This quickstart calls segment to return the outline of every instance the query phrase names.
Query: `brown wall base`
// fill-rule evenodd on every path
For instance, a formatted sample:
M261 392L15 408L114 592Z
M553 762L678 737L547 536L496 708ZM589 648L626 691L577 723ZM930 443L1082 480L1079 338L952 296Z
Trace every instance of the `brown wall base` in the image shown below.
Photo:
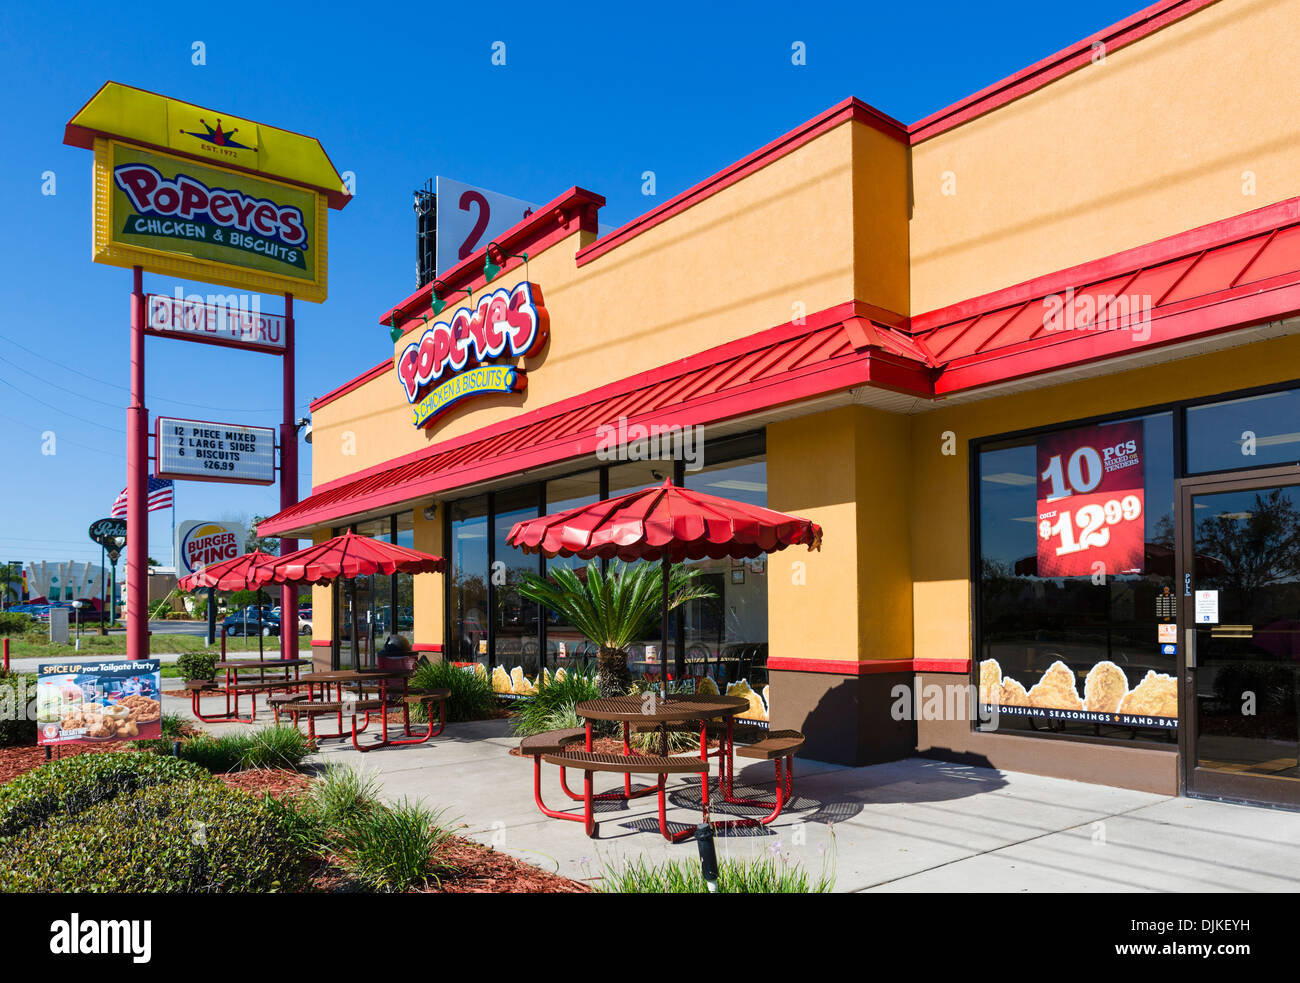
M915 754L916 726L911 720L893 720L890 712L892 687L901 683L910 687L913 681L912 673L882 673L865 675L774 670L770 674L772 701L772 729L795 729L803 732L808 740L800 754L811 759L852 766L865 765L900 759Z
M1180 788L1179 756L1174 746L1167 751L1007 733L982 733L971 729L969 719L918 720L916 753L923 756L987 767L1114 786L1167 795L1178 795ZM921 673L916 676L923 691L926 685L960 686L970 683L966 674Z

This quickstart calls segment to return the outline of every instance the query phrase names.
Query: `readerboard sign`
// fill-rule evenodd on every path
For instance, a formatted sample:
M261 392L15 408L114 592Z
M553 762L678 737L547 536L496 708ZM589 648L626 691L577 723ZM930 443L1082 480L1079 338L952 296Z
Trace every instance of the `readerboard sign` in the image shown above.
M121 660L108 662L74 661L39 665L36 698L38 745L89 744L116 741L157 738L161 736L160 660Z
M1037 441L1037 512L1038 530L1037 575L1041 577L1141 574L1144 568L1145 545L1143 428L1140 420L1113 424L1083 427L1046 435Z
M257 295L252 295L250 303L245 295L230 295L224 299L227 303L210 303L198 297L174 296L147 294L146 332L154 335L277 354L283 354L286 342L286 323L284 315L264 313L256 306Z
M436 220L436 270L439 276L487 245L491 240L533 213L537 206L531 203L439 176L436 180L437 209Z
M271 485L275 479L275 431L271 428L158 417L156 421L155 447L157 459L155 477L162 478Z
M201 520L189 520L179 524L176 533L175 553L176 561L176 576L180 578L189 575L206 566L242 555L244 551L245 534L242 526L236 523Z

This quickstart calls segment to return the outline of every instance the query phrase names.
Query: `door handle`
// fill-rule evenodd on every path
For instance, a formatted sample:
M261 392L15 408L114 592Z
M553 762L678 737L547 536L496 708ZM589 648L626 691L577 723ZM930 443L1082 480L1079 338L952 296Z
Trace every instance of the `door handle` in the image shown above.
M1191 669L1196 668L1196 657L1195 630L1191 628L1187 628L1185 632L1185 662L1186 668Z

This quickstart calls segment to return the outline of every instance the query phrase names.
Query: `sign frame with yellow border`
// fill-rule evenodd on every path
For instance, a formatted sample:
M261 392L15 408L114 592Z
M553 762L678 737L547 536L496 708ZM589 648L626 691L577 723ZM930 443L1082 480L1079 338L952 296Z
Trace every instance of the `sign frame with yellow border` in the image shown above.
M327 197L319 191L261 175L224 168L219 162L207 163L129 142L96 137L94 144L93 262L129 268L138 265L154 273L244 289L260 293L291 293L297 298L312 302L323 302L327 295L328 244L327 239ZM295 197L309 196L312 203L312 234L307 246L312 260L311 277L296 277L165 249L156 249L117 240L119 229L125 217L116 213L114 170L118 150L173 162L177 169L189 173L197 168L216 176L220 189L238 190L250 182L282 188Z

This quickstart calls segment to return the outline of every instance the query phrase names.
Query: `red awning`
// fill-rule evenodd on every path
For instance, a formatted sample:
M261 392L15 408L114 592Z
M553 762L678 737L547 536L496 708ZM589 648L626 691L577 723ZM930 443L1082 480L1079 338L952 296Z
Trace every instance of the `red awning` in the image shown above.
M859 305L845 304L796 326L783 326L673 363L456 440L444 442L389 466L378 468L321 487L307 499L259 523L259 535L285 535L467 485L594 453L604 437L600 427L626 420L627 424L693 426L741 416L754 411L864 384L919 395L930 392L931 382L923 351L901 331L867 318Z

